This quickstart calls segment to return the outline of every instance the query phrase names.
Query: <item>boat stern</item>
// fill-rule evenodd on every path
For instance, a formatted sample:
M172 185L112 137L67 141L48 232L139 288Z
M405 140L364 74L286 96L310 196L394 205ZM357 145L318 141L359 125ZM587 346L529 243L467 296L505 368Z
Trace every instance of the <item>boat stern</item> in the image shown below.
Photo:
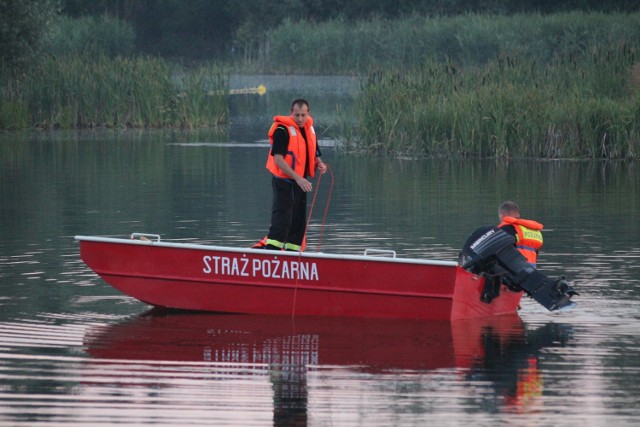
M456 269L456 281L452 303L451 316L451 320L455 320L488 316L512 313L516 313L522 297L523 291L515 292L510 290L505 286L501 284L499 295L487 302L483 301L482 296L485 282L484 278L469 272L458 266Z

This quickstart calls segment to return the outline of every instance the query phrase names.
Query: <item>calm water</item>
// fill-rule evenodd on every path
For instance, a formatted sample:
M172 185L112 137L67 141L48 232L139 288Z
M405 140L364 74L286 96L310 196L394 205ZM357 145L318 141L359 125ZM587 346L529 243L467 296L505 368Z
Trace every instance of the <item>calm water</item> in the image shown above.
M355 83L347 79L286 80L260 78L236 80L235 86L251 86L266 81L271 91L264 97L238 96L232 103L233 124L228 133L188 132L69 132L0 135L0 425L317 425L321 426L458 425L636 425L640 419L640 336L640 180L637 164L585 162L410 161L345 156L331 148L331 133L338 109L349 107ZM361 253L366 248L394 249L400 256L454 260L467 235L478 226L495 222L497 205L506 198L519 201L525 215L545 223L545 244L539 266L549 276L567 275L581 294L573 311L551 314L526 299L519 315L468 322L385 321L365 319L327 319L162 313L118 293L91 273L80 260L74 234L125 236L133 232L159 233L168 240L248 246L266 234L271 190L265 167L265 133L272 115L285 113L297 90L305 91L323 139L324 156L334 174L322 177L311 215L309 247L327 252Z

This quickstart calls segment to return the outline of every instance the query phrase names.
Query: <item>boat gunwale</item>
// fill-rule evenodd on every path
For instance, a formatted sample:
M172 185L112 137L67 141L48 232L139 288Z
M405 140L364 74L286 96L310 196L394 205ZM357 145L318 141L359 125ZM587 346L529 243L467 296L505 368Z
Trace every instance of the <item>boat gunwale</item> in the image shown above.
M244 254L251 253L263 255L270 255L294 257L327 259L332 260L342 260L376 262L397 263L448 267L455 267L459 264L454 261L448 261L428 259L388 257L347 254L330 254L322 252L308 252L276 251L264 249L246 248L238 248L203 244L185 243L179 243L166 241L140 240L125 238L94 236L77 235L73 238L78 241L83 241L101 243L111 243L161 247L178 249L199 250L207 250L223 252L240 253Z

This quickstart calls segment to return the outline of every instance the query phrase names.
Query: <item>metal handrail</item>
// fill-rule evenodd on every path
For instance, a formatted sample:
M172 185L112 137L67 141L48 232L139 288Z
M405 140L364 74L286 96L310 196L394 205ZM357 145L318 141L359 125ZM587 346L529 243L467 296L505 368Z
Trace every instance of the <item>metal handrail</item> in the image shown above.
M391 258L396 258L396 251L394 250L378 249L369 248L365 249L364 254L366 256L370 256L370 253L376 253L380 254L377 256L389 256L389 254Z
M156 242L160 242L161 239L159 234L139 233L135 232L131 234L130 238L133 239L148 240L155 239Z

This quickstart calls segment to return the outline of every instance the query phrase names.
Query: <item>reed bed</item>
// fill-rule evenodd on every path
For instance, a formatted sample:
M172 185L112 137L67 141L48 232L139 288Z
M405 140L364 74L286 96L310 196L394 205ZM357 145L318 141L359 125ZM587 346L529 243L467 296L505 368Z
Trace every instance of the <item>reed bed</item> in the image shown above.
M585 54L590 47L603 42L620 43L640 40L640 14L567 12L553 15L521 14L507 16L471 14L447 17L428 17L416 15L395 20L373 19L365 21L351 22L339 19L320 23L287 21L268 33L263 49L255 54L252 63L262 63L262 71L279 73L338 74L364 74L371 68L386 64L392 67L420 67L426 58L434 58L441 61L448 60L464 66L483 64L493 60L499 55L506 53L547 63L559 54Z
M303 72L311 74L356 74L365 76L355 111L340 120L340 133L347 149L406 156L573 158L640 158L640 68L638 54L640 43L640 14L568 12L554 15L526 14L504 16L471 14L451 17L412 16L392 21L375 19L353 23L340 20L321 23L287 21L270 33L264 51L264 70L278 72Z
M536 60L504 55L481 66L459 67L451 61L441 62L433 59L416 68L408 69L371 71L365 80L356 106L357 128L342 132L352 137L344 141L347 149L406 156L556 158L639 158L640 150L640 70L637 47L625 43L600 45L590 48L583 55L560 53L548 64L541 64Z
M133 58L100 56L96 58L75 55L57 58L49 55L20 75L7 77L0 89L0 129L22 129L32 127L48 128L145 127L172 127L187 128L224 125L228 120L228 107L226 96L228 89L228 77L219 66L207 66L195 69L187 69L157 58Z

